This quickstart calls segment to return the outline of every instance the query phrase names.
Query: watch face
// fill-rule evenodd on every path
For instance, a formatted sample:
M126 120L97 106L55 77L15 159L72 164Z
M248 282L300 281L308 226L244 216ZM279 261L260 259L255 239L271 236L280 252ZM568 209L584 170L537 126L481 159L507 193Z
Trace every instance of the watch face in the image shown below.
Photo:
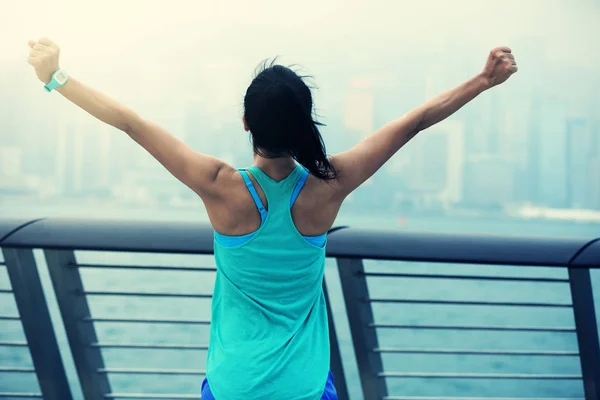
M54 75L54 79L61 85L63 85L67 80L67 75L65 71L60 70Z

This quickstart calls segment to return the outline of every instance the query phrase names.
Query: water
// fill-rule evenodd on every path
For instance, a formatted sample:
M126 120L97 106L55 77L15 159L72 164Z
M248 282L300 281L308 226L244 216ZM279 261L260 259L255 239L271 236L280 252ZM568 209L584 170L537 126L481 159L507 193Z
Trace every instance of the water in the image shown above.
M568 284L427 279L369 279L371 297L569 303L570 299ZM396 324L520 325L525 326L574 326L571 308L515 308L491 306L448 306L408 304L374 304L375 322ZM380 347L455 349L577 351L577 342L574 333L380 330ZM410 372L581 374L577 357L393 354L382 357L387 371ZM600 236L600 225L563 222L408 217L401 227L393 218L342 215L337 223L356 226L401 229L412 231L433 231L581 237ZM389 379L389 394L410 396L575 397L584 396L580 380L509 380L429 379ZM211 293L215 274L200 272L144 271L81 269L86 290L135 291L194 293ZM168 299L92 296L89 302L94 317L135 317L209 319L209 299ZM173 344L208 344L208 326L131 325L100 322L97 326L99 341L104 343ZM418 273L469 274L502 276L567 277L566 269L490 266L477 266L367 261L364 266L371 271L397 271ZM107 367L191 369L204 369L205 351L145 350L105 349L103 353ZM346 316L334 260L327 260L326 276L352 400L362 398ZM198 393L201 379L195 376L110 375L113 392L178 393ZM151 254L77 252L78 262L87 263L187 266L214 266L213 258L206 256ZM77 380L73 367L41 251L35 252L70 379L77 389ZM183 211L169 211L160 215L138 210L118 213L108 208L99 208L93 216L135 219L204 220L204 216ZM31 376L0 374L0 391L38 391L37 382ZM31 362L27 349L0 347L0 365L29 366ZM25 340L19 323L0 321L0 341ZM0 314L16 314L15 302L7 295L1 295ZM69 208L70 216L91 216L89 207ZM35 209L36 215L57 216L65 209ZM31 207L11 207L12 215L25 215ZM0 270L0 287L9 288L5 270ZM594 287L599 288L600 282L594 275ZM76 398L83 399L76 389Z

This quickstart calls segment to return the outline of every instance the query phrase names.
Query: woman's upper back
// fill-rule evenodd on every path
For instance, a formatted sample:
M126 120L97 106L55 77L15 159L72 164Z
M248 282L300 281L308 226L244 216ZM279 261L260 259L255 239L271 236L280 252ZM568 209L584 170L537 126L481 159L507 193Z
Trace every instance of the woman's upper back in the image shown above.
M221 196L213 201L205 198L205 203L211 223L216 232L229 236L240 236L249 234L256 231L261 225L261 215L242 175L239 171L233 169L229 175L220 179L223 185ZM335 197L336 192L332 186L333 182L323 181L308 174L305 182L292 205L288 208L294 225L300 234L306 236L316 236L324 234L330 229L334 222L341 205L342 200ZM282 200L280 196L291 196L301 175L306 170L300 166L293 167L290 172L284 171L278 175L283 179L275 179L259 168L255 166L247 169L247 175L266 211L270 211L273 202ZM267 196L267 191L272 191L271 195Z
M248 399L281 398L303 400L320 399L327 377L329 365L329 349L326 307L322 286L325 256L325 242L313 243L296 228L290 208L304 190L303 185L307 176L304 168L298 166L286 177L279 181L274 180L256 167L240 171L244 185L259 220L258 228L243 236L215 234L215 256L218 270L214 290L210 345L208 357L208 380L217 398L244 398ZM260 199L254 188L261 187L264 198ZM254 182L249 179L250 173L254 178ZM262 204L269 204L268 211ZM300 383L297 376L303 377Z

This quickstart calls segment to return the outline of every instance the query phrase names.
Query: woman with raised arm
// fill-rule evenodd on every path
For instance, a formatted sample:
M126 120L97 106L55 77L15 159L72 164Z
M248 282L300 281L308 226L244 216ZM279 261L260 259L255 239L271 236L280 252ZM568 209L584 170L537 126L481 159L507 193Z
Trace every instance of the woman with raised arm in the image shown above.
M337 399L330 368L327 314L322 284L324 272L326 237L345 198L372 175L405 144L419 132L445 119L484 91L502 83L518 70L510 48L500 47L490 51L484 70L459 86L436 97L386 125L348 151L328 157L317 123L313 117L313 101L310 89L294 71L279 65L265 64L245 93L243 125L251 137L254 150L254 166L238 170L220 160L195 151L160 127L110 98L76 80L59 67L59 47L47 38L37 41L30 41L29 61L48 92L54 90L98 119L123 131L144 148L178 179L199 195L203 201L214 230L214 248L217 270L212 307L212 319L206 378L202 385L202 400L304 400Z

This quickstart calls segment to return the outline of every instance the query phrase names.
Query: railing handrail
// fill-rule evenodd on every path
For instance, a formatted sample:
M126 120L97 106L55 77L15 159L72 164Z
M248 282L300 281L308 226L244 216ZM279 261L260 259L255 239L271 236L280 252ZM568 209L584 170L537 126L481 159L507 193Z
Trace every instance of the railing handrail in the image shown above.
M40 220L40 218L35 219L15 218L0 218L0 244L7 238L20 229L28 225L36 222Z
M474 264L549 266L564 267L585 256L586 263L576 266L600 267L597 262L600 258L600 247L593 245L600 239L592 238L565 238L471 234L425 233L349 228L335 233L328 242L328 257L376 259L399 261Z
M565 238L468 234L423 233L352 228L335 229L328 237L327 257L454 263L575 267L600 268L600 238ZM56 218L32 220L6 219L0 218L0 246L18 248L69 249L104 251L180 253L189 254L213 254L213 229L208 223L109 220Z
M384 371L382 353L471 354L524 354L524 350L490 350L442 348L416 348L379 346L377 329L424 329L556 332L576 332L579 350L564 353L548 350L544 352L528 351L530 355L579 356L582 375L543 375L527 374L509 375L515 379L582 379L586 400L596 399L600 389L600 345L597 329L590 269L600 267L600 238L565 238L424 233L337 227L329 232L327 256L337 259L337 266L363 394L368 399L397 398L388 394L387 377L465 378L504 379L507 375L471 373L467 374ZM148 253L213 254L213 229L206 223L49 218L28 220L0 218L0 246L12 288L0 292L13 294L19 313L18 317L3 315L0 320L21 320L35 368L21 371L37 373L42 395L50 400L72 398L44 295L33 250L42 248L84 396L91 399L114 398L107 373L200 374L200 370L126 369L105 367L101 349L113 347L129 348L135 345L98 341L94 322L199 324L209 325L211 321L193 320L171 320L156 318L100 318L92 316L87 295L113 296L210 298L211 294L159 292L84 290L80 268L98 268L142 270L176 270L214 272L215 268L138 265L77 264L75 250ZM569 283L572 302L555 303L389 298L369 295L367 279L373 277L504 280ZM372 303L450 304L454 305L550 307L573 308L575 327L557 327L474 325L405 325L376 323ZM482 274L421 274L398 272L376 272L365 269L363 259L417 262L567 267L568 278L528 277L489 277ZM326 298L331 348L331 365L340 399L349 399L338 338L328 295L327 284L324 279L323 287ZM149 343L134 346L146 349L206 350L207 345L153 345ZM21 342L4 342L0 346L24 346Z

